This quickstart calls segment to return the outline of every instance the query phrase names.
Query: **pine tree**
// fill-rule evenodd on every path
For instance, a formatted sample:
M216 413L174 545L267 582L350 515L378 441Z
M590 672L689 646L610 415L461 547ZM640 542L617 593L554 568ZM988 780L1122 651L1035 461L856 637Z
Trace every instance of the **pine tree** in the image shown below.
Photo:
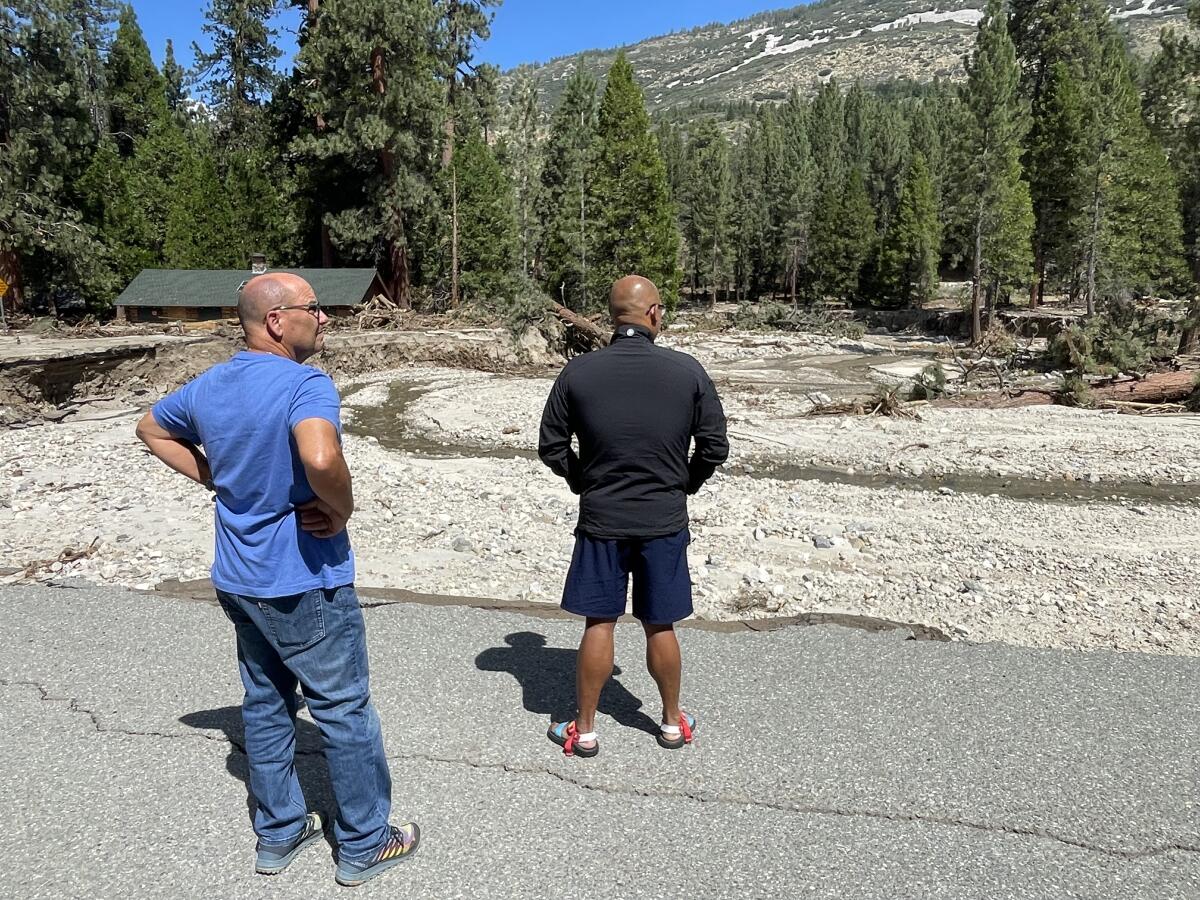
M459 237L458 190L456 169L452 166L458 129L470 130L471 124L463 122L465 112L469 111L473 119L479 108L470 95L471 62L477 41L486 40L490 34L491 15L488 9L499 4L499 0L435 0L433 5L438 27L435 43L439 65L438 72L445 85L445 112L442 128L443 135L441 159L441 168L450 174L442 192L447 197L448 225L450 240L450 306L456 306L459 301ZM489 100L485 99L484 104L486 119Z
M1022 177L1021 142L1028 129L1027 108L1020 95L1020 71L1001 0L989 0L973 51L966 61L968 80L962 91L963 104L968 113L964 120L964 132L955 169L960 174L954 187L955 204L972 237L968 251L972 269L972 341L979 342L982 336L982 312L985 291L1011 287L1028 277L1031 265L1030 247L1033 219L1028 186Z
M148 134L152 122L165 116L167 107L167 84L154 64L132 7L127 5L121 12L118 29L107 60L106 73L112 130L124 157L131 156L136 143Z
M307 75L302 97L305 119L323 126L291 144L312 180L307 182L310 201L319 205L330 245L343 263L378 264L391 295L400 303L410 302L414 261L413 230L436 196L433 187L445 90L437 83L438 61L434 56L435 10L423 0L342 0L323 5L300 50L297 66Z
M185 98L184 89L185 71L176 61L172 39L167 39L162 75L164 80L165 97L168 108L173 112L181 111Z
M678 206L685 187L686 175L685 144L681 128L672 122L660 122L656 130L660 153L663 159L667 174L668 183L672 200Z
M1189 8L1190 30L1165 29L1160 38L1161 49L1149 66L1145 77L1143 103L1147 123L1165 151L1178 187L1179 208L1182 218L1183 240L1188 268L1186 288L1192 295L1191 305L1180 336L1179 353L1193 353L1200 349L1200 0L1194 0Z
M587 292L589 257L594 261L595 210L592 199L598 106L596 79L578 64L567 80L562 98L552 117L544 152L544 163L541 180L545 217L542 235L543 284L547 292L571 308L581 311L589 306Z
M835 81L831 80L819 89L812 105L809 138L813 156L817 169L817 183L827 185L832 182L841 183L844 179L847 154L847 144L844 102L839 88Z
M279 81L273 65L282 53L275 44L276 31L269 23L276 6L276 0L209 0L202 31L213 46L208 52L193 42L196 81L207 89L214 100L220 125L225 134L225 146L238 147L250 140L250 133L259 117L263 103Z
M507 170L515 191L522 276L536 278L540 268L538 256L541 222L540 209L542 155L538 133L540 125L539 93L536 82L524 75L515 82L510 96L507 150Z
M170 183L171 198L163 239L163 263L170 268L194 269L242 267L247 257L239 251L232 206L217 171L215 148L205 141L197 140L198 134L194 129L186 142Z
M1032 113L1025 160L1035 216L1034 248L1036 280L1031 290L1031 305L1036 305L1044 296L1049 275L1075 297L1080 293L1090 224L1087 214L1095 182L1088 174L1096 162L1096 143L1092 138L1093 126L1103 114L1103 100L1096 88L1104 35L1111 27L1102 0L1012 0L1010 30L1023 71L1022 85Z
M124 5L119 0L51 0L45 4L49 8L57 8L73 30L74 54L81 73L83 99L88 108L93 128L93 138L97 141L110 131L109 113L104 61L111 45L113 26Z
M463 301L495 307L509 296L514 288L520 241L516 218L513 187L480 134L474 134L459 144L451 166L456 170L459 193L461 284Z
M850 301L856 298L860 289L860 278L864 264L873 252L875 237L874 215L862 173L856 168L849 168L842 183L823 185L814 213L811 243L810 269L817 296Z
M642 91L636 84L631 67L623 53L619 53L610 70L598 117L596 172L591 192L598 218L596 233L596 264L589 271L589 295L594 298L606 297L611 284L620 277L636 273L655 282L667 307L673 308L678 298L680 240L663 162L650 126Z
M59 291L71 291L95 302L111 290L101 263L103 255L90 228L81 222L72 191L95 149L95 131L87 70L76 42L78 33L66 0L19 0L0 7L0 186L0 275L11 287L4 301L10 309L23 309L32 291L48 299Z
M808 261L812 209L815 193L815 168L808 136L807 108L794 89L779 111L779 165L767 173L771 182L764 187L773 199L771 219L782 258L780 262L790 300L794 305L798 302L799 281Z
M728 142L711 118L704 118L693 128L686 146L685 176L680 205L681 230L684 242L693 293L704 290L715 304L719 287L725 281L731 254L729 229L732 198L732 175Z
M733 223L735 256L734 279L739 298L757 299L763 291L762 273L766 267L769 253L769 232L771 227L766 190L766 157L763 119L771 115L771 107L765 107L751 124L734 150L733 159Z
M913 158L906 175L894 221L881 240L877 272L879 295L885 303L919 307L932 298L937 286L939 251L941 240L935 193L924 156L918 153Z

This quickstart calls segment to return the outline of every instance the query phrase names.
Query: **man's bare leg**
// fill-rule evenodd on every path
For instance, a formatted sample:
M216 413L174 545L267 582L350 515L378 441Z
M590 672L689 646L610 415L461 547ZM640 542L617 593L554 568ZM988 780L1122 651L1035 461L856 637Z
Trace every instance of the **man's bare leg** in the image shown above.
M594 731L596 712L603 687L612 675L614 663L614 632L616 619L598 619L589 617L586 621L584 634L579 647L577 658L576 685L578 710L576 718L576 726L581 735ZM590 742L583 746L592 746Z
M681 653L673 624L659 625L643 623L646 636L646 661L649 672L654 679L659 689L663 706L663 722L669 725L678 725L680 720L679 698L681 678Z

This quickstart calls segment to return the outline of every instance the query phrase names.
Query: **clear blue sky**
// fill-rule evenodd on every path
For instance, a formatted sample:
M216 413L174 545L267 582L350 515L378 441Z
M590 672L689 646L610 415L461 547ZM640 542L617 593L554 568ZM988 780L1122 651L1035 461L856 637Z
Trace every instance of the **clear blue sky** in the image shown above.
M477 57L506 69L525 62L536 62L589 49L604 48L630 43L659 34L716 21L733 21L768 9L792 7L802 0L781 3L770 0L690 0L681 3L670 0L507 0L496 12L492 36ZM131 0L155 60L161 65L167 38L174 39L177 60L186 67L192 63L191 43L199 40L203 44L200 28L207 3L203 0ZM286 68L295 50L295 30L299 24L299 10L279 17L280 45L286 51L280 67Z

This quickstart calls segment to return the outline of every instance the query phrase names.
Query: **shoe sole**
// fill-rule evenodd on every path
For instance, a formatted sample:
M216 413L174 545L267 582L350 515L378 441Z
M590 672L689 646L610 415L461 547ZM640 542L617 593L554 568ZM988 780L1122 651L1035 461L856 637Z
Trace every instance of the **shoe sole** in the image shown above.
M256 874L267 875L277 875L284 871L304 849L316 842L324 836L324 831L318 831L310 837L302 841L286 856L282 858L277 862L266 866L256 864L255 870Z
M598 755L600 748L597 740L596 745L590 748L586 748L582 747L577 744L572 748L572 755L582 758L588 759L593 758ZM559 747L565 747L565 739L561 739L555 733L552 726L547 732L548 738Z
M337 884L347 887L356 887L386 872L392 868L411 859L419 850L421 843L420 830L417 826L416 837L413 848L403 855L381 863L362 872L351 875L343 876L340 870L335 873L335 880Z

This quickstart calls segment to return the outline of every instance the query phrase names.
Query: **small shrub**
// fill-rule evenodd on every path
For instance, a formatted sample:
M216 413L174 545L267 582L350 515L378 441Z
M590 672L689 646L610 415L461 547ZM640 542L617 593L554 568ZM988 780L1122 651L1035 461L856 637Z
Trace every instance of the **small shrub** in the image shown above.
M1092 407L1093 402L1088 384L1079 373L1071 373L1066 376L1062 388L1056 398L1061 405L1084 408Z
M734 318L735 327L746 330L771 330L815 333L858 340L865 334L865 326L861 321L831 314L825 307L795 307L776 301L763 301L755 303L740 303Z
M940 362L934 362L925 367L914 380L913 399L918 400L931 400L945 395L946 375Z
M1113 375L1121 372L1137 374L1146 372L1152 363L1158 343L1160 323L1131 302L1111 302L1104 312L1081 324L1072 325L1057 336L1050 344L1049 357L1052 365L1081 374Z

